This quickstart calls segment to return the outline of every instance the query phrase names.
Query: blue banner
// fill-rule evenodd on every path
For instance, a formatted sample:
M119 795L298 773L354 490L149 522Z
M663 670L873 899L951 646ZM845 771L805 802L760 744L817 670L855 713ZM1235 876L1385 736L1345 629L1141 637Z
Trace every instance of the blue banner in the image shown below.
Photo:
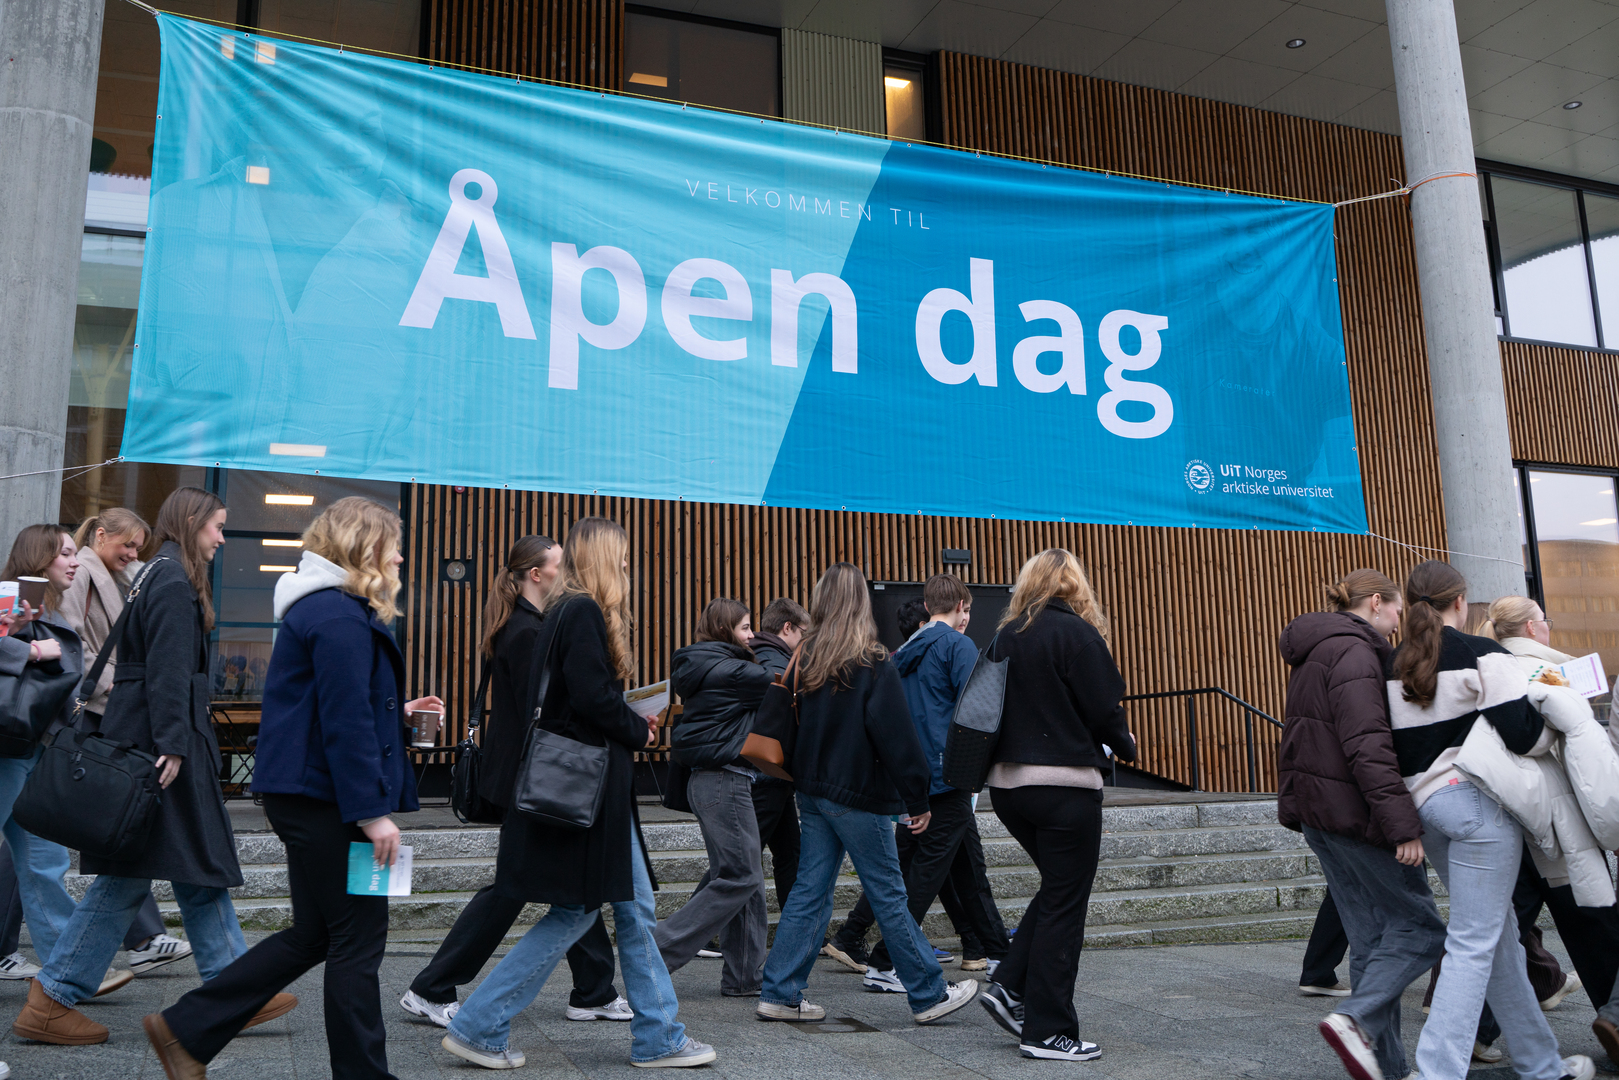
M1226 194L998 159L621 96L525 83L267 39L161 15L162 63L150 222L123 453L131 459L397 480L813 508L1157 525L1366 531L1335 273L1332 207Z

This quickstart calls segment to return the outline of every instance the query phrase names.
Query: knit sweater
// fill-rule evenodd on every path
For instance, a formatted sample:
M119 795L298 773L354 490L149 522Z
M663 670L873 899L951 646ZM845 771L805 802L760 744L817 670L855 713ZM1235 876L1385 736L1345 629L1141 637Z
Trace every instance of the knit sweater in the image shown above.
M1526 699L1527 679L1520 661L1491 639L1463 634L1450 626L1443 629L1435 699L1427 708L1405 699L1403 684L1393 675L1394 664L1404 646L1390 657L1387 668L1389 705L1394 747L1402 776L1418 808L1439 789L1464 780L1453 764L1476 719L1482 716L1496 728L1508 748L1518 754L1529 754L1544 731L1544 720Z

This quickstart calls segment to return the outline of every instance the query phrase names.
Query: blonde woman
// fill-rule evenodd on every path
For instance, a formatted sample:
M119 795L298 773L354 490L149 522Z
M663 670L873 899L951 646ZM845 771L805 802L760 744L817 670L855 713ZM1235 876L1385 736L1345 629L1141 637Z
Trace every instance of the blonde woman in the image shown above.
M1107 645L1108 621L1077 558L1064 548L1042 551L1022 566L988 658L1010 661L1001 730L987 782L997 816L1030 855L1041 874L1041 884L982 1000L993 1020L1018 1037L1023 1057L1077 1061L1098 1058L1101 1048L1080 1038L1073 998L1088 901L1098 863L1102 820L1102 770L1108 763L1104 745L1125 762L1135 758L1135 744L1120 703L1126 687Z
M294 925L258 944L225 970L163 1012L144 1018L148 1036L169 1077L202 1077L208 1062L279 997L283 988L317 964L324 963L325 1017L332 1075L347 1080L389 1079L378 977L388 926L388 900L346 893L350 843L371 843L376 861L390 866L398 855L399 831L390 814L419 808L400 720L412 708L443 708L437 696L404 701L403 660L388 625L398 616L401 523L395 511L362 497L339 499L306 529L299 568L279 578L273 600L279 627L267 676L253 787L288 854Z
M511 1020L531 1003L567 950L593 925L603 902L613 905L624 989L631 1008L631 1064L640 1067L690 1067L716 1060L714 1049L689 1037L677 1018L678 1000L653 935L656 924L652 877L640 832L633 791L634 752L652 744L656 721L643 720L623 700L624 680L634 671L628 537L620 526L603 518L586 518L572 527L563 548L562 570L546 600L545 618L533 647L537 658L549 657L551 676L546 700L525 702L524 715L543 705L543 728L580 742L609 748L605 793L593 825L584 829L557 828L513 810L502 825L495 888L512 899L550 904L548 914L522 937L453 1015L441 1045L455 1056L490 1069L519 1068L526 1062L523 1052L510 1048Z

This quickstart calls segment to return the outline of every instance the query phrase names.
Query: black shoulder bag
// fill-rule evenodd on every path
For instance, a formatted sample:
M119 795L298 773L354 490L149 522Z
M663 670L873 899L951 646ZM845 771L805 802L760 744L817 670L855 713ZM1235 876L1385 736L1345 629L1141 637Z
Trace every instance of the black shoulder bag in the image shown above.
M156 756L135 748L131 742L114 742L100 735L65 727L45 749L13 806L12 818L26 830L42 838L86 854L112 860L127 860L140 854L146 846L161 798ZM149 562L130 589L125 606L80 686L74 704L75 721L93 695L111 654L121 640L129 616L148 574L162 558Z
M540 823L554 827L582 830L593 826L603 803L610 748L593 746L544 729L541 724L549 686L556 639L563 629L557 619L543 655L537 656L539 667L534 711L514 786L512 808ZM556 620L560 609L547 620Z
M18 676L0 675L0 757L19 758L31 756L52 722L56 719L80 680L79 674L64 669L58 661L29 662ZM36 641L42 636L51 640L59 640L50 626L37 622L33 624Z
M948 731L942 758L942 778L944 783L956 789L975 793L982 790L991 767L1000 732L1009 659L996 661L989 658L999 633L979 656L967 682L960 692Z
M490 659L485 662L476 695L473 701L466 734L457 746L452 773L451 808L461 823L500 824L504 818L503 809L480 795L482 760L481 748L474 736L481 723L484 712L484 701L491 685L494 661Z

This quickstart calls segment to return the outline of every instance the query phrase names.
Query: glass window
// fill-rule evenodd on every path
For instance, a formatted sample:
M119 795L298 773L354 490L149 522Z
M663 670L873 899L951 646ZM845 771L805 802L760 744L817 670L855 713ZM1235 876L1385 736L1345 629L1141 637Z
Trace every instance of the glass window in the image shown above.
M1604 344L1610 349L1619 348L1619 199L1586 192L1584 198L1598 307L1601 318Z
M927 136L923 74L921 68L889 62L885 64L884 78L887 132L892 137L911 140L925 140Z
M1597 339L1577 203L1574 190L1493 176L1494 212L1505 290L1507 331L1514 337L1595 347Z
M1551 646L1574 656L1600 652L1611 682L1619 668L1619 504L1616 500L1613 477L1605 476L1532 471L1528 471L1541 574L1541 589L1547 618L1553 622Z
M638 10L627 10L625 24L625 89L631 92L672 100L772 116L779 115L779 38L776 32L670 18Z
M408 56L419 56L421 0L259 0L258 27L266 31Z

